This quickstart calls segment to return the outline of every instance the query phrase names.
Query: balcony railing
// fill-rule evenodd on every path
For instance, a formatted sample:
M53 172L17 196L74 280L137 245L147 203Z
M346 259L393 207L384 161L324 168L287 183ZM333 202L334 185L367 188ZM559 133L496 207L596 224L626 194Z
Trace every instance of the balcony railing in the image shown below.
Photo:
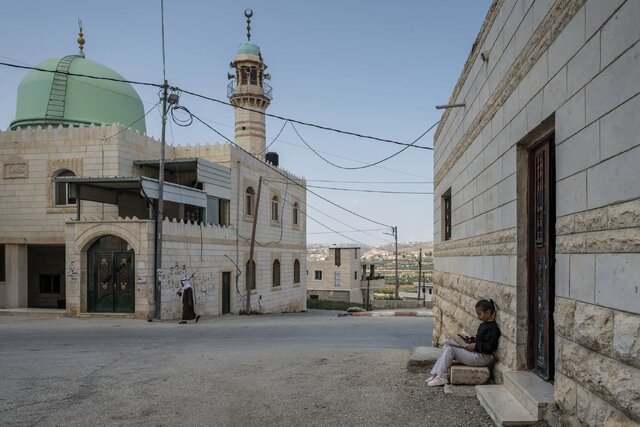
M228 99L235 95L262 95L271 100L273 99L272 94L272 87L264 81L262 87L258 85L241 85L240 87L236 86L236 81L230 81L227 88L227 93Z

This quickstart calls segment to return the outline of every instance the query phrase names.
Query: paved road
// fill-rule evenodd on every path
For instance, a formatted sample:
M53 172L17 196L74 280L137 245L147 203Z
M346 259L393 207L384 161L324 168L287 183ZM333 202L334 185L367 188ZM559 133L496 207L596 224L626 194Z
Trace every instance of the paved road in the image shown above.
M445 396L442 391L424 388L423 376L405 371L410 347L431 343L432 318L419 317L337 317L337 312L311 310L307 313L282 315L228 316L186 325L125 319L86 318L82 319L0 316L0 425L141 425L145 426L202 425L236 426L361 425L373 426L414 425L493 425L475 399Z

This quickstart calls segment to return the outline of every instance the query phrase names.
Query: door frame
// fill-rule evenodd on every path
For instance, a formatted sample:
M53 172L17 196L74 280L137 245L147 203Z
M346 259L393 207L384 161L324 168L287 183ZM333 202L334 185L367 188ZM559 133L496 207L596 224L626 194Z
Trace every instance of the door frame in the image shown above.
M529 222L529 154L530 150L554 134L555 130L555 118L552 114L515 144L516 156L515 170L516 174L516 227L515 231L516 237L516 275L515 279L516 293L516 314L515 349L516 353L515 362L511 368L520 371L526 371L530 369L530 329L529 325L530 301L530 277L529 273L530 269L529 263L531 248ZM551 254L551 261L555 261L555 247ZM551 307L555 305L556 300L552 299ZM549 331L555 336L555 332L553 328ZM551 282L555 278L551 276Z
M528 337L527 368L545 380L552 381L554 377L554 358L555 338L553 317L555 300L555 159L554 134L550 134L529 148L528 153L528 173L529 177L528 196L528 221L527 225L529 250L528 289ZM537 212L538 208L535 185L536 165L535 153L544 146L548 146L544 152L548 154L543 157L544 169L542 173L544 180L543 189L544 199L542 203L543 208L542 223L538 224ZM540 230L542 232L543 252L546 259L544 275L547 283L546 293L536 286L538 271L536 252ZM536 305L541 298L546 314L540 321ZM537 335L537 326L541 321L544 325L543 329L545 333L541 343ZM544 359L543 366L536 359L540 359L540 355ZM539 354L539 346L543 346L542 355ZM541 224L542 230L537 229Z

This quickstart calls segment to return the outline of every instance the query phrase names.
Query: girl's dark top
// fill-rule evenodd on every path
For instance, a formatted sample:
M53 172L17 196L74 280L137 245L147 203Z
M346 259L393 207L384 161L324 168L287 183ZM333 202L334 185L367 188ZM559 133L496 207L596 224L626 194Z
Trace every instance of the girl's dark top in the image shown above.
M491 354L497 349L499 340L501 333L495 321L491 321L487 322L482 322L479 327L474 341L475 343L475 352L486 354Z

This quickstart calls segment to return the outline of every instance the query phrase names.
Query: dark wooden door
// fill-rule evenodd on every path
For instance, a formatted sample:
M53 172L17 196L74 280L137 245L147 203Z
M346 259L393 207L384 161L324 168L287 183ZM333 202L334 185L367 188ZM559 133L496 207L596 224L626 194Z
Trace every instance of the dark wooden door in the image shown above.
M94 279L94 283L89 285L93 290L94 305L92 304L96 312L134 312L134 307L133 254L130 252L118 252L114 253L96 253L93 260L95 268L96 275Z
M231 278L231 272L223 272L222 281L222 315L230 313L230 308L231 304L230 300Z
M529 368L546 380L552 380L554 375L554 327L553 323L554 291L555 237L555 182L554 139L552 135L536 146L529 152L529 201L528 205L529 215L529 318Z

